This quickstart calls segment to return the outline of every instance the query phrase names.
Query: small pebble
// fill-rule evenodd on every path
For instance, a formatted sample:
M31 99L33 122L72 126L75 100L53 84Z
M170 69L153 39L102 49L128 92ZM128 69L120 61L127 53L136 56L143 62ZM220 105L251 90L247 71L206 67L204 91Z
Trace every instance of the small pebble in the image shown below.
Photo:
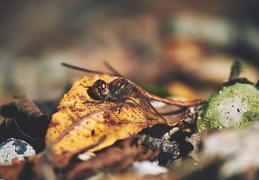
M10 138L0 144L0 165L8 165L12 164L12 160L15 158L17 158L19 160L24 160L24 157L33 156L35 155L35 151L33 147L31 145L24 141L19 139Z
M166 173L168 172L167 168L160 166L157 165L151 162L147 161L142 161L144 162L134 162L133 166L133 170L138 174L143 176L146 175L157 175L161 174Z

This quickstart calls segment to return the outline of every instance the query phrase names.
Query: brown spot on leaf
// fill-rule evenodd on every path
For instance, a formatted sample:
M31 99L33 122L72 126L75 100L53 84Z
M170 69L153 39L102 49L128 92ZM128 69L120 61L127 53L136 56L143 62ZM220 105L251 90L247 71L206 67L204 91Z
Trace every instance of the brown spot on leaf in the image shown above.
M95 130L92 130L91 132L91 136L94 136L95 134Z
M106 111L104 111L103 116L104 119L109 119L110 117L110 112Z

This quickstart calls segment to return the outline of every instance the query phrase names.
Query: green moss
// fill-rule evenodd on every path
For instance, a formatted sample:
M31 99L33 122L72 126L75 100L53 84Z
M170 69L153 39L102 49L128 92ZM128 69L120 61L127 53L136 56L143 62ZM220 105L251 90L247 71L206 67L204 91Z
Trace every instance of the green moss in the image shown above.
M218 92L211 96L211 97L206 104L203 111L201 119L198 122L198 128L202 130L206 128L211 129L220 129L229 128L240 129L245 127L250 124L251 121L259 119L259 90L254 86L250 84L242 84L238 83L231 86L224 87Z

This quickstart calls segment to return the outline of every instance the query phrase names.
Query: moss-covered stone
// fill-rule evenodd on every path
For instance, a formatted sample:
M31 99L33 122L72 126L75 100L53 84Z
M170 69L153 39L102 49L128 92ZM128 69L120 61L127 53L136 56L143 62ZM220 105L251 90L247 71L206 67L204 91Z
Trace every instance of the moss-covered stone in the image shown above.
M259 118L259 91L254 85L250 84L244 84L238 83L233 85L224 87L218 92L211 96L205 106L201 117L198 123L198 128L201 130L206 128L213 129L220 129L229 128L240 129L249 125L251 121L258 120Z

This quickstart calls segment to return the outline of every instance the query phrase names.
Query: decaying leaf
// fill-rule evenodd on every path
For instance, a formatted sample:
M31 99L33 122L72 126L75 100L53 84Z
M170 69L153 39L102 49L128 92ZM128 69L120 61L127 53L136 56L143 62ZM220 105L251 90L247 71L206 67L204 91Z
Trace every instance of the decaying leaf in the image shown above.
M88 177L97 173L102 172L121 172L127 170L135 161L139 161L152 160L157 157L159 151L153 151L149 149L147 152L143 153L139 138L135 136L130 137L117 143L113 146L106 149L97 154L97 157L90 159L90 160L75 164L73 164L67 169L66 178L72 178L70 179Z
M38 107L24 95L15 97L13 101L0 107L0 142L2 142L9 138L14 138L21 139L27 142L33 146L37 152L42 151L45 145L44 140L45 135L49 122L48 117L40 111Z
M58 112L53 115L46 136L46 141L47 145L53 145L53 150L58 154L74 151L86 146L93 144L104 136L106 136L105 140L97 146L88 151L91 152L99 150L112 144L116 141L127 137L130 135L136 134L145 128L151 127L157 124L166 124L166 122L152 107L151 111L141 108L149 105L143 103L140 99L133 96L122 101L118 101L96 100L89 96L88 87L92 87L95 82L100 79L109 83L117 77L105 74L101 74L93 77L84 77L79 80L74 82L72 87L68 93L64 95L64 98L62 99L58 108Z
M0 175L5 179L81 179L88 178L100 172L121 172L127 169L132 165L134 161L152 160L158 155L159 151L155 151L149 150L147 152L143 153L139 137L135 136L130 137L118 142L112 146L101 151L97 153L97 156L89 160L85 161L81 161L76 158L77 155L84 150L85 150L102 142L102 140L94 144L77 151L57 155L52 152L51 149L47 149L42 153L41 153L36 156L32 157L26 161L11 165L7 166L0 166Z

